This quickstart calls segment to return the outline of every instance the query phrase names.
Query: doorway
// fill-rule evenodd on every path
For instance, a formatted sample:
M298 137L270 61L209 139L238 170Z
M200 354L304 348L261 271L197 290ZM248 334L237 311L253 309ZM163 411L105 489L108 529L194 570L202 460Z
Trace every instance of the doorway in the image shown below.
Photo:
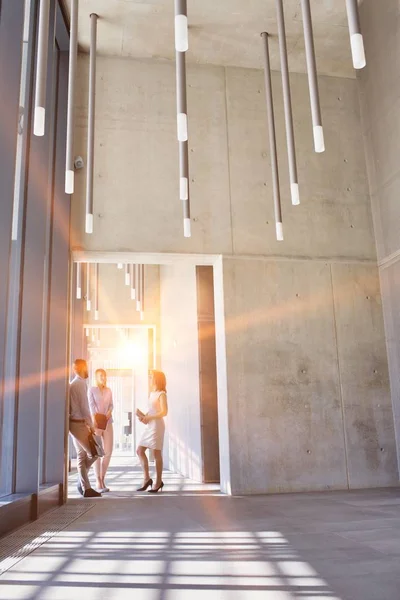
M121 457L136 462L135 451L142 425L134 418L136 408L143 407L143 400L147 395L148 370L155 367L167 373L169 410L164 447L164 467L189 482L219 486L221 470L223 474L222 492L230 493L226 466L221 465L221 459L229 463L229 453L226 444L221 449L220 440L228 440L226 411L221 402L226 400L224 362L217 358L224 350L223 328L219 327L224 306L216 299L215 283L218 278L218 257L180 257L168 255L137 255L129 253L106 253L74 252L71 285L72 320L70 358L80 355L88 357L91 381L96 368L105 368L114 395L115 409L114 419L115 427L114 457ZM134 265L143 265L145 298L144 302L145 310L135 314L135 305L126 289L126 273L133 273ZM97 312L87 310L88 293L92 302L97 294ZM77 289L79 281L82 289L79 299ZM222 282L217 283L217 293L222 290ZM88 268L92 279L88 284ZM97 282L92 278L97 271ZM81 270L79 277L77 263Z

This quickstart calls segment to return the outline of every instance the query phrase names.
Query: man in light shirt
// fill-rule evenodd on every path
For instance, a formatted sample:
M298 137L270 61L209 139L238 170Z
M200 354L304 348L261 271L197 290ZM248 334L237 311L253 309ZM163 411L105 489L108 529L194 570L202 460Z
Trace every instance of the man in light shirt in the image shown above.
M87 383L88 375L88 369L86 361L82 359L75 359L73 366L74 378L70 384L70 409L69 428L77 454L78 485L77 487L79 492L83 497L88 498L98 497L102 495L90 487L88 472L93 463L97 460L97 456L92 457L89 439L89 435L93 428L92 419L89 408L87 395L88 391Z

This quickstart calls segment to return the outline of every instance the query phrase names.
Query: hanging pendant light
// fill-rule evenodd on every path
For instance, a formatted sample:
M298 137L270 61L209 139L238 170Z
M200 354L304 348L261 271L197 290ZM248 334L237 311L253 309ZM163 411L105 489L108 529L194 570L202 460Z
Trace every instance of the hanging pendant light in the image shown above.
M141 310L142 288L142 265L138 265L137 267L138 277L137 285L136 290L137 288L136 301L136 309L139 313Z
M125 285L128 286L130 285L130 268L128 264L126 264L125 267Z
M273 191L276 231L276 236L278 241L283 241L283 232L279 176L276 139L272 84L269 50L269 44L268 33L264 32L261 35L263 42L263 52L264 66L265 84L269 138L272 175Z
M91 310L91 302L90 275L90 263L87 263L86 268L86 310L89 311Z
M74 129L75 85L77 64L78 44L78 22L79 0L71 0L71 18L70 35L69 58L69 71L68 94L67 125L66 158L65 190L66 194L74 194L74 157L73 153L74 137Z
M187 0L175 0L175 48L177 52L187 52L189 44L188 41L188 29L187 6Z
M186 69L186 62L185 53L188 49L188 33L187 0L175 0L175 36L176 58L176 76L177 110L177 135L179 146L179 189L180 199L183 204L183 223L184 237L191 237L190 202L189 179L189 160L188 137L187 98Z
M140 312L140 265L136 265L135 274L135 279L136 299L136 310Z
M136 280L135 275L136 265L131 264L133 265L130 265L130 283L131 289L130 287L131 294L131 298L132 300L136 300Z
M312 118L315 152L320 153L325 151L324 135L323 131L320 104L317 73L312 22L310 0L301 0L302 13L307 66L309 89Z
M94 316L95 320L99 320L99 265L97 262L95 265L95 312Z
M291 195L291 200L293 205L299 205L300 201L298 180L296 154L295 147L293 121L288 61L283 1L284 0L276 0L276 5L278 28L278 33L283 93L287 147Z
M86 219L85 230L87 234L93 234L93 197L94 175L94 148L95 126L95 103L96 81L96 62L97 40L97 27L98 15L93 13L90 16L90 54L89 77L89 93L88 116L88 131L87 154L87 174L86 197Z
M37 58L36 67L35 102L34 117L34 126L33 128L35 136L44 136L45 132L46 108L46 94L47 72L48 48L49 27L50 15L50 0L40 0L38 34Z
M346 0L346 5L350 38L352 55L353 65L355 69L363 69L366 65L365 51L364 46L363 37L361 33L360 20L359 15L358 0ZM384 10L383 6L381 10Z
M79 301L82 297L82 265L79 261L76 264L76 297Z
M123 265L122 263L118 263L117 266L118 269L121 270L123 269Z
M142 322L144 320L145 308L145 265L142 265L141 289L141 307L140 318Z

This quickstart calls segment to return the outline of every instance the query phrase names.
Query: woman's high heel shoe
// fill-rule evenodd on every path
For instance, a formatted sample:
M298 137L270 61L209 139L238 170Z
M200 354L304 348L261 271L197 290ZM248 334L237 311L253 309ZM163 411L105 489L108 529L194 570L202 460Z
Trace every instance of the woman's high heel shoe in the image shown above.
M150 489L148 493L157 493L158 491L162 491L163 487L164 487L164 483L162 481L159 487L154 489Z
M154 480L150 479L145 483L145 485L140 488L137 489L138 492L145 491L147 490L147 488L152 486L153 485L153 481Z

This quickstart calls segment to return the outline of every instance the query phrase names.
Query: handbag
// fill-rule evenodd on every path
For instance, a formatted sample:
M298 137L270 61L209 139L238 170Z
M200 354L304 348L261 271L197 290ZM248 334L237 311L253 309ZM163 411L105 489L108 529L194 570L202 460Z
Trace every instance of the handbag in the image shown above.
M101 439L90 431L88 440L92 457L100 458L105 456L103 455L105 455L101 440Z
M107 416L101 413L95 413L94 415L94 419L96 427L97 428L103 430L105 430L107 426Z

